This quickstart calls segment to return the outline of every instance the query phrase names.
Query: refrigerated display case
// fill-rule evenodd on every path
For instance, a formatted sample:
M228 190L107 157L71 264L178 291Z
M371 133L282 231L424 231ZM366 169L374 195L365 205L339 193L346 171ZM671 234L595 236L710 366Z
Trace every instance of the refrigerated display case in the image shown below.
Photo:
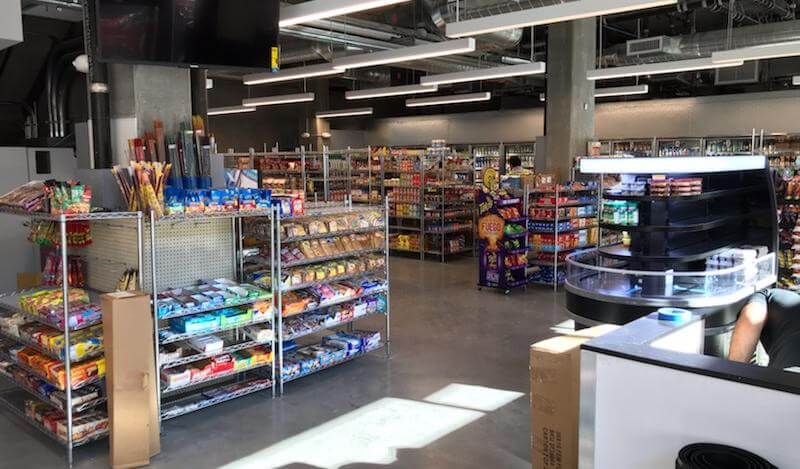
M657 139L656 146L658 152L657 156L662 157L702 156L704 153L704 142L702 138L678 138L674 139Z
M601 244L595 249L567 257L567 307L574 319L583 326L603 323L624 324L664 307L688 308L706 315L706 326L716 334L730 330L744 301L753 293L776 282L776 258L778 235L775 192L772 173L764 156L737 156L733 157L647 158L585 158L581 160L581 173L598 175L622 174L621 183L613 188L601 188L602 197L599 203L601 240L604 232L622 233L623 243Z

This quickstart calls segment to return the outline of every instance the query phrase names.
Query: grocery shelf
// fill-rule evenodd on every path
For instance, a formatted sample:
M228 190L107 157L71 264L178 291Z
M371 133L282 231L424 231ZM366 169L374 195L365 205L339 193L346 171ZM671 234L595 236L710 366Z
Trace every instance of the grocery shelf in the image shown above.
M67 412L64 406L59 403L52 400L46 395L35 389L30 388L27 385L11 376L1 373L0 374L0 378L4 379L8 382L16 386L23 391L42 402L51 406L63 412ZM107 401L107 397L102 397L72 406L72 410L76 413L83 412L103 404ZM29 374L37 379L40 379L38 375L34 375L30 372Z
M734 221L745 220L749 218L764 215L766 211L760 211L731 215L723 215L696 217L673 222L668 225L621 225L601 222L600 226L603 228L620 231L641 232L680 232L684 233L705 231L720 227Z
M283 316L284 318L293 317L321 310L326 308L353 301L370 296L388 292L388 287L383 287L376 289L372 289L359 295L343 298L321 303L318 305L293 314Z
M59 324L51 321L38 315L32 314L22 309L19 303L19 300L22 294L43 290L44 289L38 289L19 292L8 293L0 296L0 309L5 309L12 312L21 314L32 321L48 326L63 332L64 328ZM95 321L88 322L77 327L70 327L69 330L73 332L89 328L98 324L102 323L102 318L98 317ZM100 293L86 288L81 288L89 294L90 304L99 305L99 299Z
M359 320L371 317L385 314L385 311L375 311L375 312L353 317L346 320L338 321L334 323L328 323L303 331L284 335L284 340L292 340L311 335L317 334L323 331L339 327L353 322Z
M179 334L175 333L164 338L160 338L159 343L163 345L169 344L190 339L233 330L253 325L262 324L272 322L272 317L267 317L265 318L260 318L256 320L223 328L218 328L211 330L207 330L190 333ZM159 337L161 337L163 331L172 331L169 327L159 329Z
M440 251L430 250L424 251L428 254L437 255L437 256L446 255L444 256L455 255L474 251L472 247L466 247L453 251L445 251L444 253Z
M208 390L180 398L169 402L162 406L161 415L161 420L167 420L181 416L242 397L272 388L273 384L270 379L257 377L250 380L237 384L242 387L237 391L215 397L207 397Z
M294 267L312 264L328 261L341 259L351 257L355 257L378 252L383 252L383 248L370 248L361 250L346 252L329 256L322 256L308 259L304 259L282 264L283 269Z
M24 399L15 399L12 397L13 391L0 392L0 403L13 414L26 422L31 426L55 442L63 446L67 446L67 442L56 435L34 419L28 416L24 410ZM77 440L73 440L72 445L73 448L82 446L92 442L100 440L108 437L108 429Z
M0 331L0 338L2 338L13 341L35 350L55 360L64 361L61 356L57 353L43 347L39 344L33 341L7 333L1 330ZM101 349L85 355L78 360L70 360L71 363L76 363L100 356L104 355L104 350Z
M19 362L3 351L0 351L0 357L25 371L38 379L43 381L57 389L64 391L64 389L56 382L24 363ZM78 390L84 387L104 381L105 376L97 376L78 384L74 384L70 387L73 391Z
M307 240L320 239L343 236L354 234L359 234L376 232L385 230L385 226L381 224L378 226L373 226L366 228L348 230L325 233L321 233L309 235L286 238L282 240L283 243L287 243L303 241Z
M264 217L270 217L272 213L272 209L265 209L263 210L239 211L217 212L187 213L181 213L161 216L155 218L156 223L195 221L199 221L220 219Z
M0 213L15 215L42 220L47 220L57 222L62 221L90 221L120 219L136 219L142 216L140 212L97 212L74 214L57 215L44 212L29 212L12 206L0 205Z
M685 202L707 200L717 198L731 196L744 195L760 190L759 186L746 186L737 188L710 191L695 195L685 196L673 195L665 197L661 196L635 195L617 195L605 193L602 197L607 200L639 201L644 202Z
M393 225L388 228L391 230L408 231L419 232L423 231L418 227L411 227L403 226Z
M272 300L272 294L268 294L270 295L257 298L245 298L226 304L219 304L203 308L199 307L179 310L167 313L158 317L159 320L173 319L191 315L211 312L223 309L233 308L251 305L262 302L268 302Z
M287 378L283 378L284 384L316 373L354 360L358 358L362 357L372 352L382 349L386 344L382 344L372 348L358 353L350 356L343 360L337 361L322 367L303 373Z
M474 231L474 227L470 226L464 226L466 227L449 228L442 230L428 230L426 234L439 235L443 235L455 233L470 232Z
M533 246L530 247L529 251L544 252L550 253L557 252L567 252L575 250L588 248L596 245L587 243L576 246L570 247L560 247L556 249L552 246L537 247Z
M272 340L262 342L251 340L238 343L224 347L220 351L212 352L199 353L167 361L164 361L160 363L162 369L168 369L188 364L226 354L228 354L256 347L268 345L271 346Z
M558 222L563 221L579 219L593 219L597 218L597 214L592 214L588 215L575 216L565 217L558 217ZM556 218L549 218L531 217L528 221L537 221L554 222Z
M299 290L312 287L316 285L320 285L362 277L365 277L385 272L385 266L380 268L346 274L336 276L310 282L305 282L300 284L283 286L281 288L281 292L287 292Z
M272 360L261 363L244 368L232 370L228 372L210 376L205 379L192 382L182 385L171 387L162 387L162 395L164 396L186 390L204 386L208 384L229 378L245 372L251 371L269 366L272 367Z
M583 202L560 204L536 204L537 208L545 209L568 208L597 205L597 201L592 201L590 202Z
M599 227L596 225L591 225L589 226L577 227L573 227L566 229L559 229L557 233L565 233L578 231L590 229ZM530 230L529 233L534 234L553 234L554 230Z
M528 261L529 265L542 266L552 266L556 265L558 266L562 266L566 265L566 261L558 261L558 262L542 260L534 259L532 259Z

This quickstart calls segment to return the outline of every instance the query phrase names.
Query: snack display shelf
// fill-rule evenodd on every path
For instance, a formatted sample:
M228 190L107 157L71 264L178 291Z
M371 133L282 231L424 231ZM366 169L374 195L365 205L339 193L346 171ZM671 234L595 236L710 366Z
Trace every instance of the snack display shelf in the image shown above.
M331 277L311 282L306 282L301 284L282 286L280 291L285 292L294 291L311 287L318 285L327 284L335 282L364 277L375 274L381 273L385 270L381 268L382 269L376 269L358 272Z
M533 259L529 260L529 265L542 266L554 266L552 265L562 266L566 265L566 261L559 261L559 262L544 260Z
M57 353L43 347L39 344L33 341L7 333L1 330L0 331L0 337L26 346L55 360L64 361L64 359ZM77 360L70 359L71 363L76 363L93 358L104 355L104 351L103 349L89 353Z
M524 232L516 233L507 233L503 236L510 238L513 238L524 237L528 235L527 231L522 231Z
M171 360L161 362L160 364L162 369L167 369L188 364L222 355L233 353L259 346L270 345L272 341L259 341L250 340L238 343L224 347L221 350L213 352L198 353L193 355L185 356Z
M373 289L367 292L357 295L349 297L337 299L322 303L313 307L305 309L299 312L283 316L284 318L293 317L321 310L326 308L353 301L366 297L382 293L388 293L388 288L382 287L383 288ZM288 338L283 340L289 340Z
M273 365L271 360L266 362L260 363L244 368L231 370L231 371L210 376L204 379L177 386L169 387L162 387L162 396L165 396L189 389L201 387L205 386L211 383L233 377L240 374Z
M603 198L607 200L635 201L650 202L684 202L706 200L722 197L740 195L756 192L761 188L757 186L746 186L737 188L716 190L704 192L700 194L684 196L673 195L667 196L633 195L619 195L604 193Z
M154 218L157 223L166 222L204 221L204 220L259 217L268 217L272 214L272 209L266 209L262 210L237 211L217 212L189 213L178 213Z
M161 420L167 420L185 415L245 396L272 388L272 382L269 378L257 377L237 384L242 387L238 390L215 397L208 397L208 390L182 397L176 400L168 402L161 411Z
M40 401L53 407L58 410L64 412L65 410L64 406L52 400L47 396L17 380L12 376L0 373L0 377L15 385L19 388ZM72 411L75 413L83 412L105 403L108 399L105 397L100 397L100 398L78 404L72 405ZM38 375L31 375L38 379L39 379Z
M565 221L579 219L596 219L597 217L595 213L590 216L584 215L577 216L563 217L559 216L558 219L560 221ZM556 221L554 217L549 218L531 217L528 221L551 221L549 222Z
M590 247L594 247L596 245L589 243L585 243L587 244L583 244L571 247L560 247L556 248L553 246L541 246L537 248L530 248L541 252L554 253L567 252L581 249L585 249Z
M599 226L595 224L593 225L586 226L567 228L569 229L559 229L557 233L566 233L584 230L589 229L596 228ZM553 234L553 230L530 230L529 233L534 234Z
M596 201L591 202L581 202L561 204L536 204L537 208L547 209L568 208L587 206L592 206L596 205Z
M421 232L422 230L418 227L413 227L394 225L389 226L389 228L393 230L404 231Z
M386 314L382 311L378 311L374 312L352 317L346 320L339 321L334 323L327 323L316 327L291 334L284 334L284 340L292 340L320 333L320 332L332 329L346 325L362 319L370 318L371 317Z
M159 316L159 320L173 319L191 315L211 312L222 309L240 307L255 304L257 303L271 301L273 295L269 294L268 296L264 296L257 298L244 298L237 301L225 304L219 304L203 308L196 308L184 309L167 313Z
M22 309L19 305L19 299L21 295L30 291L23 291L21 292L15 292L6 294L0 297L0 309L4 309L16 313L20 314L31 320L53 328L63 332L64 327L59 324L38 315L30 313ZM70 327L69 330L73 332L83 330L101 323L103 319L99 318L96 320L82 324L77 327ZM99 293L86 288L81 288L89 294L90 303L95 305L99 304Z
M342 360L337 361L310 371L305 372L288 378L283 378L283 382L286 383L300 379L324 370L326 370L351 361L364 356L370 353L381 349L387 345L382 344L366 350L361 351Z
M426 234L437 235L449 234L453 233L472 232L475 228L472 226L462 226L464 227L451 228L447 228L443 230L428 230Z
M171 333L158 340L160 344L165 345L185 340L229 331L248 326L272 322L271 316L266 318L261 318L245 323L233 325L226 327L222 327L211 330L206 330L189 333L185 333L181 334ZM163 332L171 331L169 327L158 330L159 336L161 336Z
M607 223L599 223L602 228L620 231L653 232L679 232L684 233L704 231L723 226L733 221L753 217L766 215L766 211L759 211L732 215L723 215L703 217L698 217L677 221L667 225L623 225Z
M63 446L68 446L68 442L56 435L34 419L28 416L22 408L24 405L24 399L14 399L11 395L14 391L7 391L0 394L0 402L12 413L55 442ZM73 440L71 446L73 448L82 446L108 437L109 433L107 428L102 431L98 432L80 439Z
M141 212L98 212L67 214L61 215L42 212L30 212L20 209L3 205L0 205L0 213L15 215L42 220L47 220L56 222L65 221L88 221L118 219L136 219L142 216Z
M373 233L371 232L382 231L386 228L382 225L365 228L342 231L338 231L326 233L294 237L284 239L282 243L288 243L316 239L320 239L337 236L342 236L354 234Z
M23 363L17 361L5 352L0 351L0 357L25 371L33 376L62 391L65 390L60 385L49 378L43 375L38 371ZM71 388L73 391L78 390L89 385L98 383L104 381L104 376L97 376L76 385L72 385Z
M282 264L282 269L301 266L323 262L351 257L355 257L378 252L383 252L383 248L369 248L371 249L366 249L342 253L329 256L323 256L299 260L288 263Z
M464 253L473 252L473 247L465 247L460 249L442 252L443 251L429 250L425 250L426 254L437 255L435 256L440 256L445 255L443 256L455 255Z

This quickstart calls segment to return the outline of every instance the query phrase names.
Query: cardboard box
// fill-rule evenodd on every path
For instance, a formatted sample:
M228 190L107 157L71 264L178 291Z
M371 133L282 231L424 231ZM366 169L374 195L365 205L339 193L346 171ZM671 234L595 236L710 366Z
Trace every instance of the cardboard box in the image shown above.
M531 346L530 353L532 456L532 469L578 469L578 452L580 369L580 346L589 340L615 330L618 326L604 325L541 341Z
M153 318L150 306L150 296L139 292L119 292L102 295L101 300L103 319L107 374L108 406L110 437L110 461L113 468L141 467L149 464L150 458L160 452L160 432L156 380L158 376L154 356Z

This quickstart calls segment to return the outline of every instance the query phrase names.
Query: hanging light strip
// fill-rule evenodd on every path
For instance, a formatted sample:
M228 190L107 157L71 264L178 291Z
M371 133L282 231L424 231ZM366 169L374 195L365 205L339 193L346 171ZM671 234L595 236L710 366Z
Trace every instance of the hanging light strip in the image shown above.
M635 85L633 86L613 87L596 89L594 96L597 98L619 96L649 94L649 85Z
M789 57L800 56L800 41L790 41L756 46L715 52L712 55L712 62L716 64L740 61L758 60Z
M491 100L492 96L491 92L482 92L478 93L474 93L446 96L439 96L427 98L408 99L406 102L406 107L417 107L441 105L487 101Z
M765 156L749 156L685 157L649 157L645 158L593 157L580 159L580 171L585 174L670 174L697 173L756 170L767 168L768 166Z
M292 5L283 6L280 11L280 18L279 25L281 28L321 19L336 17L397 4L409 2L411 0L314 0Z
M328 62L323 64L292 68L279 71L245 75L242 82L246 85L255 85L275 83L324 76L336 75L344 73L344 70L336 69Z
M373 110L372 106L367 108L360 108L348 109L325 111L316 113L316 117L320 119L357 116L371 115L373 114Z
M333 67L339 69L349 69L396 63L472 52L476 50L475 39L470 38L456 40L437 42L370 53L354 55L332 60Z
M310 102L315 100L315 93L301 93L297 94L281 95L243 99L242 105L248 107L268 106L295 103Z
M497 67L445 74L425 76L420 79L421 85L441 85L504 78L531 75L544 74L546 71L546 64L542 62L534 62L526 64Z
M792 79L792 82L793 86L800 86L800 75L796 76L795 75Z
M676 73L681 72L741 66L745 62L741 61L731 62L720 64L713 64L711 57L705 58L673 61L609 68L590 70L587 74L588 80L602 80L619 78Z
M529 27L633 11L677 4L679 0L576 0L549 6L539 7L508 13L462 21L447 24L446 31L446 37L457 38L506 30Z
M233 114L242 113L253 112L256 110L254 107L236 106L228 106L226 107L211 108L207 111L208 116L213 116Z
M438 87L434 86L413 85L401 86L377 88L353 91L349 91L345 93L346 100L354 100L375 98L397 96L413 94L437 92Z

